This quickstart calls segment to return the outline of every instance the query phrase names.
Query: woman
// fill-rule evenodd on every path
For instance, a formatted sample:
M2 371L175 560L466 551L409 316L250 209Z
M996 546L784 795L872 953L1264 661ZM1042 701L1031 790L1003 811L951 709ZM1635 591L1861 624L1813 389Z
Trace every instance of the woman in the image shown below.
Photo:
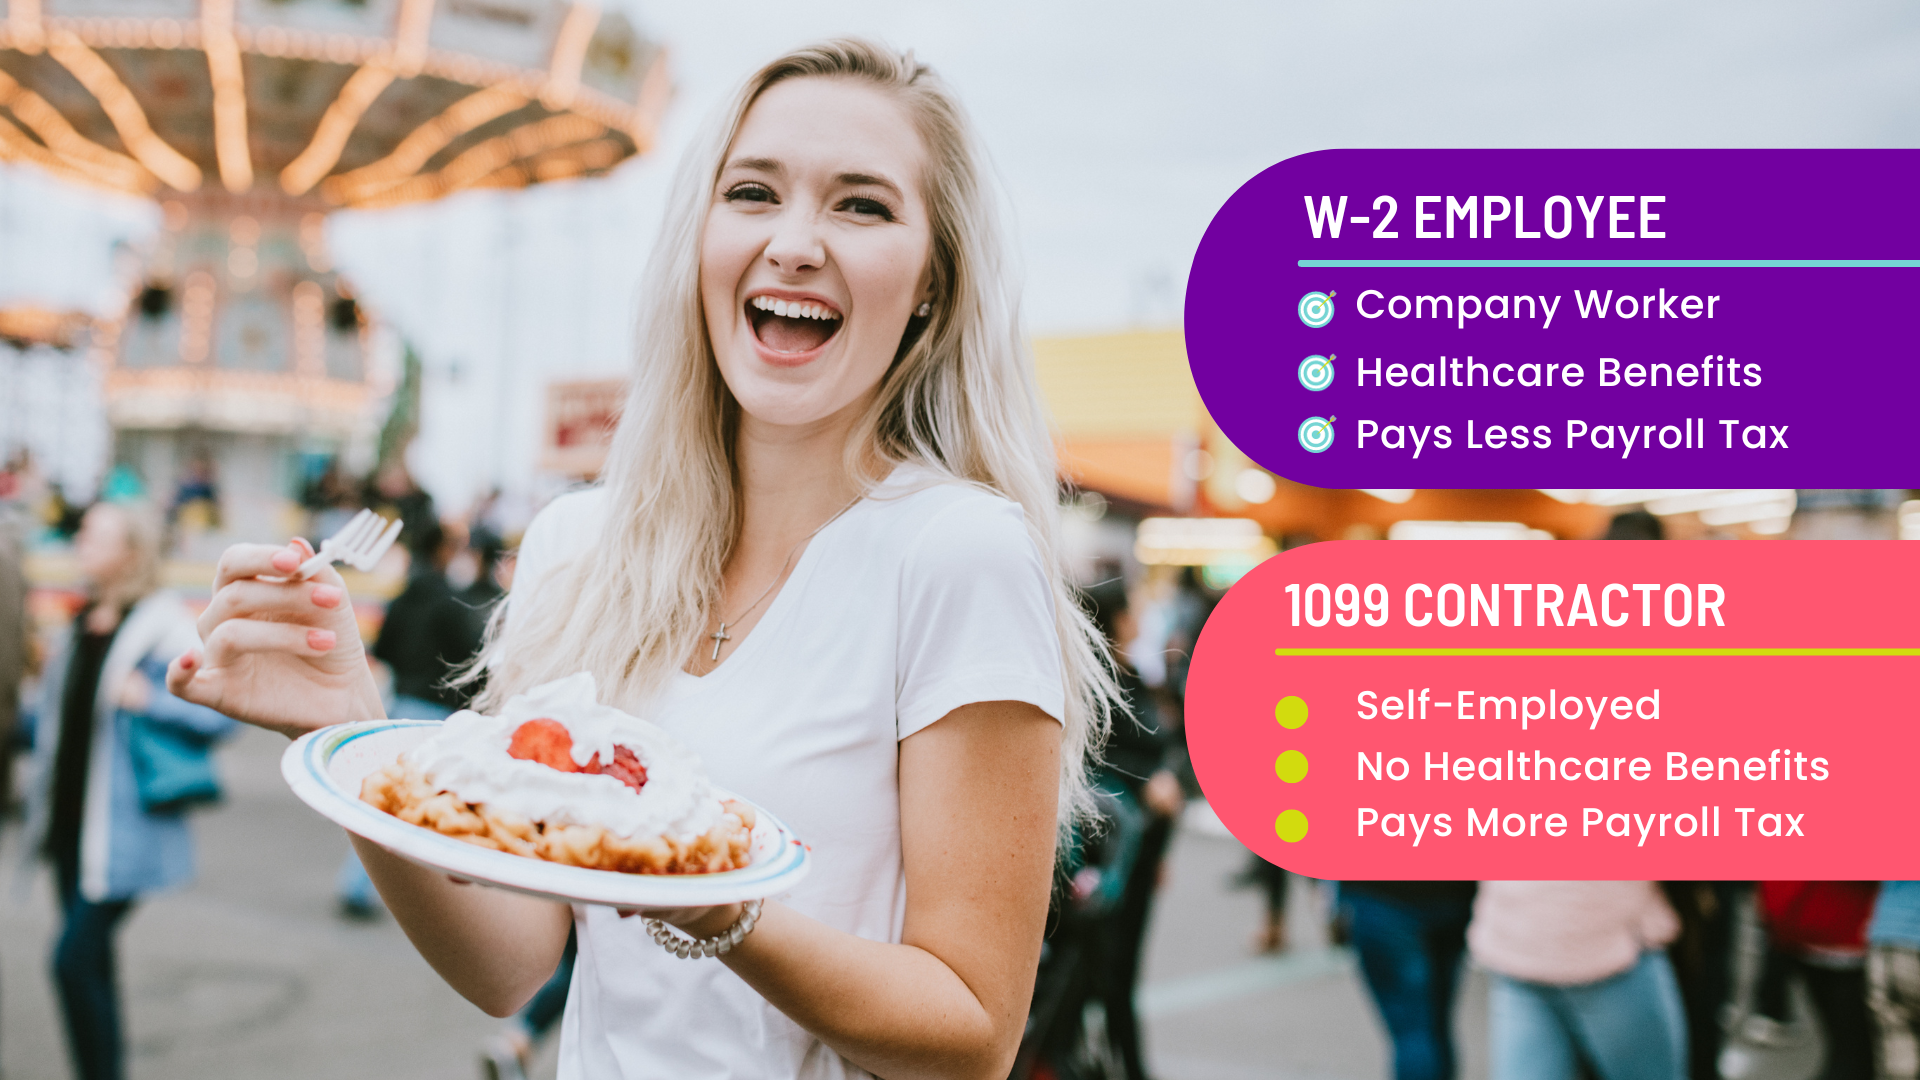
M1494 974L1490 1000L1493 1080L1575 1080L1584 1066L1600 1080L1685 1080L1688 1070L1686 1021L1674 973L1664 949L1679 933L1678 918L1653 882L1480 882L1466 939L1476 962Z
M1772 1032L1782 1032L1790 1015L1787 1000L1789 977L1797 975L1811 1000L1822 1036L1823 1055L1818 1080L1862 1080L1875 1074L1873 1030L1868 1011L1869 989L1867 973L1870 922L1874 919L1879 883L1854 881L1759 881L1757 898L1768 941L1755 1014L1775 1020ZM1897 1075L1885 1059L1879 1071L1882 1076Z
M1147 687L1126 656L1137 631L1125 583L1117 577L1091 585L1082 594L1092 620L1106 643L1121 700L1110 718L1111 733L1094 778L1101 820L1064 854L1061 868L1070 875L1057 896L1049 951L1044 955L1024 1053L1014 1069L1014 1077L1042 1076L1048 1067L1062 1079L1083 1076L1090 1046L1083 1020L1086 1004L1098 1000L1104 1013L1105 1045L1116 1055L1124 1080L1147 1080L1134 998L1144 938L1163 859L1184 798L1178 781L1168 766L1171 746Z
M194 856L185 818L179 809L143 807L130 737L134 715L212 741L229 732L233 722L211 710L176 699L159 682L162 663L196 642L192 616L174 595L157 591L162 531L156 515L136 507L100 503L86 512L75 539L75 556L87 585L87 601L65 639L57 645L42 678L34 737L34 782L28 809L28 850L42 854L53 864L63 923L52 962L76 1071L85 1080L114 1080L123 1074L113 935L138 896L184 884L193 876Z
M605 702L646 714L699 751L716 783L765 804L810 841L817 866L791 897L768 900L744 941L716 961L676 960L623 913L462 886L354 840L389 909L451 986L497 1017L516 1011L555 969L572 925L579 948L561 1048L561 1077L1004 1077L1021 1033L1036 966L1059 827L1087 802L1082 760L1101 729L1110 687L1054 549L1055 463L978 159L958 104L924 66L863 42L838 40L792 53L755 74L686 164L644 287L640 359L603 488L558 499L528 528L512 597L486 651L483 711L538 683L590 670ZM231 548L200 626L206 648L176 661L169 678L177 693L289 734L381 713L339 578L276 584L307 548ZM649 912L692 939L717 939L747 917L743 905Z
M1453 1035L1454 1006L1476 889L1475 883L1451 881L1342 881L1338 887L1339 905L1367 987L1390 1038L1394 1080L1454 1080L1457 1064Z

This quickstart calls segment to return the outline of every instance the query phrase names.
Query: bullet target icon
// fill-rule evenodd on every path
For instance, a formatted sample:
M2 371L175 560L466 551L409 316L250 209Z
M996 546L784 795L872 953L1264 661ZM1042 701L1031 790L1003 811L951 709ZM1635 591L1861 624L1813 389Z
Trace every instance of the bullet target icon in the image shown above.
M1331 386L1334 380L1333 356L1312 355L1304 359L1298 367L1298 379L1302 386L1308 391L1321 391Z
M1302 422L1298 430L1298 441L1303 450L1313 453L1321 453L1333 446L1334 436L1333 424L1335 417L1310 417Z
M1303 324L1310 328L1320 328L1329 324L1334 316L1333 293L1316 292L1306 293L1300 300L1297 309L1298 315Z

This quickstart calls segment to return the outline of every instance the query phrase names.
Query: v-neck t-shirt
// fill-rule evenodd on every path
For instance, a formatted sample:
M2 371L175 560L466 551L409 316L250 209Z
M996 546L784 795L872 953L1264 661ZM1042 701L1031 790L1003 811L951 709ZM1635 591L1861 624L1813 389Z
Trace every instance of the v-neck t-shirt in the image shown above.
M714 783L767 807L810 845L813 864L808 878L782 900L794 910L849 934L882 942L900 942L907 891L901 856L897 744L963 705L988 701L1028 702L1056 719L1064 716L1065 684L1051 585L1019 504L925 468L905 465L812 539L761 619L715 670L700 678L680 671L652 703L613 702L664 727L699 753ZM808 1034L717 961L677 960L649 938L640 919L622 919L609 907L576 906L579 953L563 1025L560 1080L673 1077L693 1080L838 1080L869 1075ZM519 618L555 567L589 553L611 509L608 494L595 488L559 498L536 518L523 540L508 618Z

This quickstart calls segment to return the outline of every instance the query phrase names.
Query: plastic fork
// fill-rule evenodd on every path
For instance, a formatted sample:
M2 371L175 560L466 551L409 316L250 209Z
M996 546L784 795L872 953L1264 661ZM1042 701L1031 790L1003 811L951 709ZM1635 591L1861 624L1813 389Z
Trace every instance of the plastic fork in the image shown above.
M363 509L335 534L323 541L317 553L301 564L292 580L306 580L323 566L336 562L344 563L362 572L371 571L402 531L402 522L396 519L389 523L371 511Z

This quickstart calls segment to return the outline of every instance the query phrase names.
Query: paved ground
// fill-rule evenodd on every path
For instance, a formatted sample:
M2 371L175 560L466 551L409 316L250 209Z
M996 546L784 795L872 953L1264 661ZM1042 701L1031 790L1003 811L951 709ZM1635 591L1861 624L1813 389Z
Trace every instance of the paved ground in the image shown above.
M496 1024L445 988L390 921L349 925L332 914L331 881L346 844L338 831L293 799L278 777L279 737L248 729L223 755L229 801L198 819L204 866L196 888L150 901L135 911L121 939L134 1080L385 1078L389 1080L472 1080L478 1075L474 1049ZM1255 959L1247 948L1259 920L1259 897L1226 886L1245 858L1244 848L1200 823L1183 831L1175 845L1150 940L1141 1000L1148 1019L1149 1055L1160 1080L1379 1080L1387 1075L1385 1047L1377 1021L1346 953L1326 948L1318 886L1296 880L1290 917L1294 950L1281 958ZM5 838L8 889L0 898L0 1074L11 1080L57 1080L70 1075L44 965L54 921L44 876L23 891L14 882L19 843L11 829ZM1466 1080L1485 1076L1485 979L1470 974L1458 1018ZM1756 1069L1748 1080L1801 1080L1808 1071L1804 1049L1789 1068ZM551 1046L534 1076L552 1076Z

